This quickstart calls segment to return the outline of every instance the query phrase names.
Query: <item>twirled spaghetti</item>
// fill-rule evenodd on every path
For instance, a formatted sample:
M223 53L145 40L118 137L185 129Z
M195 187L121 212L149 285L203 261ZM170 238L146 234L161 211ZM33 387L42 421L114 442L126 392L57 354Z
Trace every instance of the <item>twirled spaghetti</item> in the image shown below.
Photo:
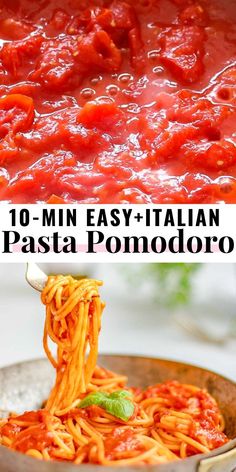
M2 419L0 427L0 436L1 444L39 459L72 461L77 464L88 463L108 465L155 464L181 459L199 453L205 453L229 441L224 433L224 421L216 402L206 391L194 386L171 381L149 387L145 390L126 387L127 378L97 366L98 338L101 325L101 317L104 305L100 298L98 291L101 281L86 279L77 281L70 276L49 277L42 295L42 301L46 306L46 316L44 332L44 347L48 358L56 370L56 382L43 409L37 411L27 412L22 415L13 414L7 419ZM57 354L55 359L48 346L48 336L57 346Z
M91 380L96 365L98 352L98 337L101 325L101 316L104 305L101 301L98 292L98 288L102 283L95 280L86 279L78 281L70 276L57 276L48 278L48 282L42 294L42 301L46 306L46 319L44 333L44 349L50 361L55 368L57 373L56 383L47 401L46 408L52 413L61 409L68 409L79 396L86 391ZM57 344L57 360L54 359L48 347L48 335L55 344ZM90 349L89 353L86 359L88 345Z

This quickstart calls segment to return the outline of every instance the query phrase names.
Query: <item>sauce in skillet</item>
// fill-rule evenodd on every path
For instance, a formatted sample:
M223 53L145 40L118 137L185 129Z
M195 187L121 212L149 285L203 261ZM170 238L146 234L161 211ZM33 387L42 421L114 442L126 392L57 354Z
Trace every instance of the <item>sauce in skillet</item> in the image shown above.
M0 200L18 203L50 202L109 203L211 203L222 202L236 203L236 5L235 0L138 0L134 2L130 0L67 0L3 0L0 12Z

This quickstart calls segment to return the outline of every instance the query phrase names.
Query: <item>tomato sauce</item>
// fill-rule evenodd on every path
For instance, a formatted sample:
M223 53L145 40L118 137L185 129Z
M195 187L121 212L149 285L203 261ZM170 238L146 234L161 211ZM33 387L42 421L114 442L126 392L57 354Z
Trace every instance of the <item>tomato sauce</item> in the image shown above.
M140 442L135 436L134 432L130 429L115 428L109 437L105 438L104 443L105 455L107 459L112 460L118 460L126 457L127 452L134 451L132 452L141 453L145 451L143 446Z
M118 0L2 0L0 12L0 200L17 203L47 202L52 203L74 202L85 203L236 203L236 4L234 0Z
M13 440L11 447L16 450L25 453L30 449L36 449L40 451L46 448L49 448L53 443L53 436L48 430L46 422L51 419L51 415L47 412L43 410L27 412L14 418L10 418L8 422L1 429L1 434L6 436Z
M167 382L148 387L143 393L143 398L153 398L157 397L165 399L165 405L162 411L157 412L154 418L156 423L160 422L161 418L170 415L172 409L183 413L187 413L191 414L192 420L189 426L188 435L195 440L199 441L211 450L221 446L228 442L227 436L219 428L221 418L219 407L214 399L207 391L200 389L192 389L187 385L183 385L176 381L167 381Z
M223 432L218 430L215 426L214 422L209 419L207 419L204 413L196 420L198 421L193 421L192 426L190 432L190 436L194 439L204 444L205 443L210 450L217 448L222 446L228 442L228 440L226 436Z

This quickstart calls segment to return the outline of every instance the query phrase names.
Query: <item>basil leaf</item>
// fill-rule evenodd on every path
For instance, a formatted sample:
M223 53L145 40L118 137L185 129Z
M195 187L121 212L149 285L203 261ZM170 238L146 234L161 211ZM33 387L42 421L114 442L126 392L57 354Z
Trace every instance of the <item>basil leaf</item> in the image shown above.
M103 407L107 412L120 419L124 421L128 421L133 414L134 412L134 405L130 400L122 398L118 399L114 399L111 398L107 399L103 402Z
M92 405L98 405L109 413L118 418L124 421L128 421L133 414L135 409L134 405L130 399L132 397L132 393L125 390L120 390L109 394L105 392L93 392L89 394L79 403L78 408L86 408Z
M108 396L108 394L104 392L93 392L89 394L84 398L82 399L78 406L78 408L84 408L88 407L92 405L97 405L101 406L101 404Z
M133 395L132 394L130 391L123 390L119 390L119 391L112 392L109 397L112 398L132 398Z

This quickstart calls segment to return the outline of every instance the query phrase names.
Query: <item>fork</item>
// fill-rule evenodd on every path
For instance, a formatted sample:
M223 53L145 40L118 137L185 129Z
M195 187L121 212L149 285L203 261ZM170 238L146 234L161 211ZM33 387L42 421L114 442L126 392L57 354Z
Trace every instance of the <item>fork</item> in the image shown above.
M27 263L26 273L25 276L26 280L29 284L32 287L36 290L41 292L45 286L47 281L48 276L42 271L36 263Z

